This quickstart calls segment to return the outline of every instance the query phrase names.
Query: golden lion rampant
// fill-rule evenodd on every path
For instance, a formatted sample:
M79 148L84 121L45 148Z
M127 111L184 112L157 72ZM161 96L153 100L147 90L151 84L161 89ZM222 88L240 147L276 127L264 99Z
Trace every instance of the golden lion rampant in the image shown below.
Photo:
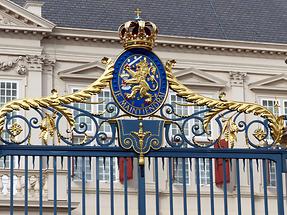
M132 88L131 93L125 95L127 99L134 99L138 91L140 95L140 98L145 98L145 102L147 103L151 103L152 101L152 95L147 92L152 91L156 91L158 88L158 83L155 78L156 68L157 67L152 66L147 63L146 58L143 59L143 60L139 62L136 66L136 71L133 71L127 63L124 68L132 77L129 79L124 81L124 84L130 85L134 85ZM150 87L147 81L148 78L151 81L156 83L155 87L153 88Z

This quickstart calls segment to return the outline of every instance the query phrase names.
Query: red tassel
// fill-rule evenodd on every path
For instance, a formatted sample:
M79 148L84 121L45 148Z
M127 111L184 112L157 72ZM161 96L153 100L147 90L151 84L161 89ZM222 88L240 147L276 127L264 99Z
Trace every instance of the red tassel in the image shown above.
M127 174L127 180L129 180L133 179L133 165L132 158L119 158L119 179L122 184L124 183L124 162L126 159L126 163L127 169L126 168Z
M223 159L215 159L215 180L216 186L221 187L223 187L222 186L224 182L224 178ZM219 141L220 142L216 144L215 143L214 148L219 148L223 149L224 148L228 148L228 142L223 139ZM227 158L226 161L226 183L230 183L230 162Z

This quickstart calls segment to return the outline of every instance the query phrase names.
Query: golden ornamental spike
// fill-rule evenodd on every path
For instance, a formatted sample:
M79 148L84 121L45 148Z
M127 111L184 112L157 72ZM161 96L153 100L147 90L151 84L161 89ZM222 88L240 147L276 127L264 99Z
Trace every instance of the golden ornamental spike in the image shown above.
M131 132L131 134L132 134L138 138L139 139L140 151L139 165L143 166L144 164L144 155L142 151L143 149L144 144L144 140L147 136L151 135L151 132L149 131L145 132L143 126L142 120L140 117L139 122L139 128L138 132Z

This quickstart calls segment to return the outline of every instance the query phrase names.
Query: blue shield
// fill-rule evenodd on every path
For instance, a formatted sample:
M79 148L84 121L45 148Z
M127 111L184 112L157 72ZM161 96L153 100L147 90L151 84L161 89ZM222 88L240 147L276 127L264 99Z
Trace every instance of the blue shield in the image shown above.
M164 121L160 120L126 120L118 120L117 123L118 123L119 139L120 144L123 148L128 149L133 148L137 153L144 154L148 152L151 148L157 150L161 148L163 141L163 131ZM142 142L139 140L142 138ZM142 123L142 126L139 124Z

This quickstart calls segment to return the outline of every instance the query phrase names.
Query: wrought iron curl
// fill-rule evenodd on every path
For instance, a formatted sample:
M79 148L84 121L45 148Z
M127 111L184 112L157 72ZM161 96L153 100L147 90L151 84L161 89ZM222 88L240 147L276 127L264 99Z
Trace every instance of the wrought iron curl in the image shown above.
M166 62L166 67L165 65L168 80L170 88L177 93L177 95L183 98L188 102L191 102L197 105L201 106L205 105L210 108L212 108L210 112L206 114L204 121L205 129L207 128L210 121L213 118L218 114L225 110L230 110L242 113L253 114L261 117L268 120L268 126L270 127L271 135L274 141L274 144L278 144L283 136L284 128L284 116L275 116L272 112L260 105L249 103L230 101L218 100L206 97L198 94L189 89L178 81L172 72L172 69L175 64L175 60L171 60Z
M8 114L7 113L5 128L5 132L7 132L6 134L8 134L8 138L2 137L2 135L0 137L1 142L2 142L5 144L17 144L19 145L25 143L29 143L29 142L31 135L31 129L32 127L30 121L25 117L21 115L15 115L11 116ZM24 123L24 125L19 123L19 121L23 121ZM22 136L20 140L16 138L20 138L20 134L24 135ZM24 127L26 127L26 131L24 132L23 133ZM2 134L5 134L4 131Z
M31 127L35 129L40 128L40 123L44 117L44 114L43 114L41 109L33 109L38 113L39 117L34 116L29 120ZM39 119L40 116L40 121Z
M114 70L114 65L111 59L107 58L103 58L102 63L106 65L106 69L102 76L89 86L87 88L69 95L61 96L58 95L57 91L53 90L52 95L47 97L36 99L30 99L14 100L4 105L0 110L0 132L3 131L4 124L6 119L6 114L15 111L22 109L25 110L44 108L52 108L63 115L67 120L70 126L74 126L75 122L73 119L72 113L67 109L60 105L65 104L69 104L75 102L83 102L90 98L93 95L100 93L102 89L109 85L110 81L112 78L112 74Z
M171 136L170 133L171 125L172 124L174 124L180 128L180 126L176 123L171 122L171 124L169 124L168 123L165 127L165 139L167 143L167 145L168 145L175 148L181 148L184 144L185 143L184 139L184 135L182 130L180 129L181 132L177 134Z

